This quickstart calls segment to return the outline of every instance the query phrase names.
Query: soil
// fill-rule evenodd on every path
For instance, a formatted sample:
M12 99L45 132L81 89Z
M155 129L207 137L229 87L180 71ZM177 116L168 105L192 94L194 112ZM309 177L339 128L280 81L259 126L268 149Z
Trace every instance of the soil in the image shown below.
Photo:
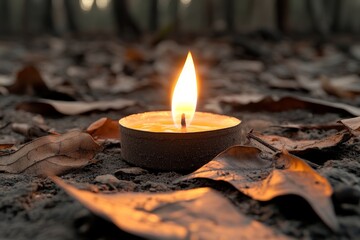
M143 44L124 44L115 39L84 40L41 38L25 44L20 42L2 41L0 47L0 76L12 79L17 70L27 63L34 63L40 70L44 77L51 79L56 77L71 83L78 94L78 100L91 100L125 98L137 100L139 105L118 111L95 112L74 116L42 116L48 126L59 132L65 132L73 128L84 129L97 119L104 117L115 119L137 112L169 109L170 93L175 72L185 55L187 49L192 49L198 66L200 79L200 96L198 109L206 111L206 104L209 99L231 94L254 93L319 97L331 101L360 105L360 99L344 99L324 94L319 96L315 93L298 89L274 88L266 81L262 80L265 73L270 73L280 79L291 79L295 82L298 76L305 76L311 79L316 79L323 74L333 77L360 72L360 61L347 53L337 49L335 43L324 43L325 55L319 55L311 40L284 40L275 43L259 39L254 40L256 44L261 45L256 56L227 38L218 40L201 39L188 43L178 44L168 41L162 42L156 47ZM116 172L120 169L132 167L121 158L121 147L119 143L106 143L103 151L96 155L96 163L61 176L68 182L80 187L105 192L162 192L206 186L216 189L233 202L240 212L267 225L276 230L296 239L357 239L360 235L360 147L358 138L354 138L343 145L324 151L318 156L307 156L307 160L315 162L322 166L317 171L329 180L334 190L333 201L341 230L336 234L325 226L305 201L295 196L283 196L267 202L256 201L240 193L228 183L205 180L195 180L174 184L173 180L183 175L175 172L160 172L148 171L135 174ZM0 173L0 239L18 240L25 239L52 239L56 240L77 239L136 239L138 238L122 231L112 224L94 215L60 189L50 179L21 174L12 174ZM242 121L243 144L247 144L246 133L252 128L266 133L282 135L287 134L284 130L268 126L291 123L307 125L333 123L348 116L335 113L316 113L306 110L295 109L291 111L275 112L262 111L258 112L236 110L226 104L222 108L224 114L239 117ZM35 94L19 95L7 94L0 96L0 126L10 123L21 123L36 124L37 114L16 110L17 103L38 98ZM107 76L113 71L122 76L129 76L140 82L149 79L156 84L125 93L113 93L89 88L88 82L92 79ZM10 125L0 129L1 143L11 140L19 144L29 141L27 137L14 132ZM95 177L107 174L112 174L122 181L120 186L115 187L95 182ZM321 138L329 134L328 130L300 130L297 134L306 139ZM265 65L259 69L254 65L245 69L242 65L238 68L229 66L243 59L252 60ZM126 49L136 49L137 56L126 53ZM115 70L118 63L120 70ZM259 50L266 49L265 53Z

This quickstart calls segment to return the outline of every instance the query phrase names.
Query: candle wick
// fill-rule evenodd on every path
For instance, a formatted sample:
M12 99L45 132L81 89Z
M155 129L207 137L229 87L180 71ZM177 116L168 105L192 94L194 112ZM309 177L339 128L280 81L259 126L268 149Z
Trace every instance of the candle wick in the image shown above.
M182 128L186 128L186 120L185 115L186 114L182 113L181 118L181 126Z

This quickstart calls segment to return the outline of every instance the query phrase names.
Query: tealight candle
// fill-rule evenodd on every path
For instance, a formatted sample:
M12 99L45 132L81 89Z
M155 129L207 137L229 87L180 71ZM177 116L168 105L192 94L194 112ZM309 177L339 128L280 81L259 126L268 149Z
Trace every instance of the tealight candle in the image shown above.
M183 172L195 170L205 164L222 151L231 146L240 143L240 120L233 117L209 113L199 112L195 112L197 97L197 89L195 67L190 53L189 53L178 81L174 90L172 102L172 111L159 111L134 114L123 118L119 120L121 139L122 157L129 163L142 167L155 170L168 171L179 171Z

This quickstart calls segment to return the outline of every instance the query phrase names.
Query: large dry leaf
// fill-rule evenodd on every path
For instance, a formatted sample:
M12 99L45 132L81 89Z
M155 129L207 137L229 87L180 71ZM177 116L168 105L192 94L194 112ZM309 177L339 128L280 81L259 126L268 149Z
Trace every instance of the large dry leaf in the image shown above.
M360 108L355 107L347 104L331 102L319 99L305 97L295 96L287 96L283 97L271 96L266 96L259 94L239 94L233 95L222 96L212 100L204 107L207 109L219 113L223 112L221 104L227 104L232 105L235 109L239 110L252 111L266 111L277 112L293 110L298 109L303 109L311 111L318 113L324 113L329 112L338 113L356 116L360 116Z
M86 132L93 136L96 139L114 139L119 140L120 138L120 129L118 121L107 118L101 118L93 123L87 128Z
M199 169L192 173L179 179L179 181L197 178L206 178L228 182L234 186L240 191L256 200L265 201L284 195L297 195L303 198L308 202L323 221L333 230L338 230L338 224L331 201L332 189L330 185L326 179L320 175L299 158L286 153L282 153L272 159L268 159L259 149L253 147L241 146L234 146L223 152L214 159Z
M277 149L280 150L286 149L289 152L295 154L302 154L313 151L328 149L339 145L345 142L351 138L351 134L346 131L342 131L335 134L321 139L317 139L295 140L280 136L274 135L265 135L258 132L252 132L249 136L250 140L253 136L258 138Z
M101 146L98 145L89 134L75 131L60 135L51 135L39 138L23 146L18 150L10 154L0 156L0 172L15 173L27 172L38 175L45 175L49 174L58 175L73 169L80 168L90 163L94 156L101 150Z
M203 188L165 193L135 193L99 194L93 193L83 190L79 190L67 184L57 177L52 179L69 194L79 201L86 207L96 214L111 221L120 228L132 234L140 236L148 239L259 239L289 239L285 236L277 233L259 222L250 219L243 215L225 198L215 191L209 188Z
M111 109L114 110L120 110L135 105L137 101L125 99L119 99L108 101L85 102L79 101L69 102L71 101L60 101L40 99L35 101L28 102L24 102L17 105L16 109L40 114L49 115L58 113L66 115L75 115L82 114L93 111L106 111Z
M354 117L356 118L345 119L338 121L342 124L352 132L355 136L359 136L360 134L360 117Z

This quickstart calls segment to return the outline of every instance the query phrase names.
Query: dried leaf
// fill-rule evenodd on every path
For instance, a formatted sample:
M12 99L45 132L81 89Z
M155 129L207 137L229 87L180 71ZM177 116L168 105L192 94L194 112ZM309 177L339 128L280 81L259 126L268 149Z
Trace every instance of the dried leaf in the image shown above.
M79 190L65 183L60 178L53 178L53 181L86 207L96 214L111 221L120 228L132 234L148 239L289 239L285 236L277 233L259 222L250 219L243 215L225 198L217 192L209 188L202 188L165 193L132 193L104 194L97 194L82 190Z
M125 56L124 56L126 61L135 62L136 62L140 63L145 61L146 59L145 53L143 49L138 48L134 47L127 47L125 50Z
M320 175L299 158L287 153L282 153L274 159L268 159L258 148L243 146L234 146L223 152L214 159L199 169L192 173L179 179L179 181L197 178L206 178L228 182L234 186L240 191L256 200L267 201L276 197L284 195L297 195L303 198L308 202L323 221L333 230L338 230L338 224L330 197L332 194L332 188L326 179Z
M360 80L359 76L355 75L346 75L348 76L343 76L338 78L330 79L326 77L322 77L321 80L322 86L323 88L328 94L343 98L349 98L351 99L356 97L360 95Z
M0 150L8 149L14 146L14 144L12 144L0 143Z
M302 154L313 151L317 151L331 148L339 145L345 142L351 138L351 134L346 131L342 131L344 132L339 132L333 135L319 139L295 140L280 136L274 135L264 135L258 132L253 132L250 134L258 138L277 149L280 150L286 149L289 152L295 154Z
M11 126L13 131L22 135L29 139L32 139L48 135L49 134L51 133L42 127L25 123L12 123Z
M120 130L118 121L113 120L108 118L101 118L93 123L87 128L86 132L93 136L96 139L114 139L119 140L120 138Z
M344 119L339 121L339 123L343 124L346 128L348 128L351 133L356 136L360 136L360 117L354 117L356 118Z
M148 87L155 84L146 79L140 81L137 79L133 77L122 75L118 76L114 76L106 78L95 78L89 81L89 85L92 90L96 91L100 91L113 94L122 93L130 93L136 91L136 90Z
M259 94L243 94L239 95L232 95L222 96L212 100L204 108L214 111L218 113L222 113L222 109L221 104L227 104L232 105L234 109L248 111L265 111L276 112L287 111L297 109L304 109L312 111L318 113L323 113L330 112L351 115L356 116L360 116L360 108L345 104L341 103L336 103L323 100L305 97L295 96L287 96L283 97L271 96L266 96Z
M70 95L49 89L49 88L44 81L40 73L35 66L30 65L25 67L17 73L16 80L14 84L8 87L9 93L19 94L23 94L39 96L45 98L63 100L74 100L74 98Z
M133 106L137 103L133 100L123 99L119 99L108 101L86 102L78 101L74 102L68 101L60 101L40 99L35 101L28 102L24 102L17 105L16 109L45 115L63 114L66 115L75 115L87 113L93 111L106 111L111 109L118 110Z
M74 131L61 135L51 135L39 138L23 146L18 150L10 154L0 156L0 172L15 173L27 172L38 175L44 175L49 174L58 175L72 169L80 168L90 163L94 156L101 148L93 139L89 134Z

